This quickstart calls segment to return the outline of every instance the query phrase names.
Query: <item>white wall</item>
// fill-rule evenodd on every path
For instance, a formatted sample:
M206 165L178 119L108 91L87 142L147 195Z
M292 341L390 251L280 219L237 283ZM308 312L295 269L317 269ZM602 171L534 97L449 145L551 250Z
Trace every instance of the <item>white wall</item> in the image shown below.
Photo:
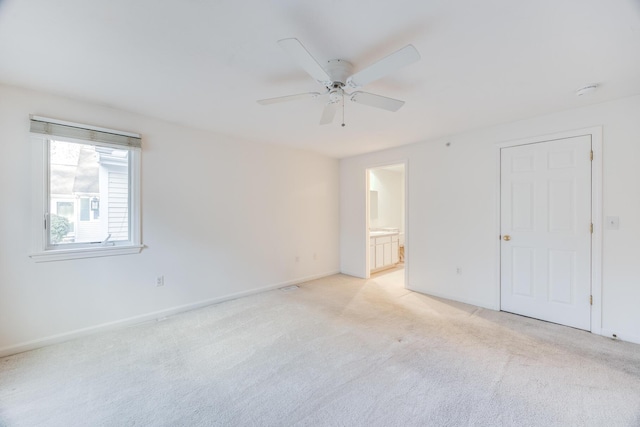
M12 87L0 86L0 201L0 356L77 335L84 330L92 331L101 326L144 320L270 286L292 283L337 272L339 268L339 165L337 160L306 152L240 141L105 107ZM142 218L143 242L147 247L140 254L35 264L29 257L31 238L31 156L28 135L30 113L64 120L141 133L143 137L142 168ZM165 275L165 287L155 288L155 276Z
M414 290L494 309L498 308L499 297L497 240L499 232L497 225L497 143L595 126L603 126L603 216L620 216L620 230L603 230L602 301L594 301L602 307L602 325L594 325L594 330L601 326L603 334L615 334L622 339L640 342L640 311L637 307L640 300L640 169L640 95L615 101L497 126L436 141L424 142L341 160L341 268L344 273L364 277L366 236L365 221L365 168L407 158L408 204L407 244L408 248L408 287ZM461 267L462 274L456 274L456 267Z
M378 227L397 228L401 231L404 231L404 203L403 198L404 184L402 172L388 170L378 168L370 170L370 179L369 183L371 191L377 191L378 195L378 218L370 220L370 228Z

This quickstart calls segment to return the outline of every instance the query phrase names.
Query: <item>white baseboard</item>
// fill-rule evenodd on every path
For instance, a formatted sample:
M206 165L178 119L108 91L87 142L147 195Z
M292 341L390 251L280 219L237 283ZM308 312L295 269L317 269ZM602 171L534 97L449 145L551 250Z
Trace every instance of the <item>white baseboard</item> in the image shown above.
M421 290L409 287L406 288L409 290L429 296L440 298L471 305L492 310L496 311L500 311L500 307L492 304L483 304L477 301L466 298L459 298L458 296L450 295L444 293L440 293L428 291L428 292Z
M364 279L366 277L364 277L360 274L356 272L347 271L345 270L341 270L340 273L346 275L358 278L360 278Z
M75 339L100 332L110 331L145 322L160 319L180 313L189 311L215 304L279 288L302 283L340 273L338 270L290 280L275 284L260 287L249 290L174 307L114 321L75 330L0 348L0 357L3 357Z
M632 334L623 333L616 332L606 329L593 328L591 332L595 335L599 335L623 341L640 344L640 336ZM476 306L498 311L500 311L500 307L494 307L490 305L482 305L470 300L460 299L449 295L430 292L429 293L414 289L408 288L410 290L429 296L446 299Z
M627 334L623 332L622 333L602 328L600 331L600 335L610 338L616 339L633 343L640 344L640 336L631 334Z

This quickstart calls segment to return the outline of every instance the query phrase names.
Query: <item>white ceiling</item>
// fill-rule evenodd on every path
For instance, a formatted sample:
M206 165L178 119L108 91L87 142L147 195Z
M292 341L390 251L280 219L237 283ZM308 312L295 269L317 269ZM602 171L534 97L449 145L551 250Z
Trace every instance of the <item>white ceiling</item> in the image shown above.
M287 145L342 157L445 136L469 130L640 93L640 0L402 0L388 1L210 0L0 0L0 83L38 89L95 102L191 126L259 142ZM358 70L411 42L422 55L421 61L365 87L367 91L407 101L396 114L353 103L346 104L346 127L342 128L338 119L330 126L318 126L323 106L318 99L266 106L258 105L255 100L317 90L322 88L291 61L276 41L296 36L319 61L338 58L352 62ZM590 83L600 83L600 90L587 97L576 98L575 89Z

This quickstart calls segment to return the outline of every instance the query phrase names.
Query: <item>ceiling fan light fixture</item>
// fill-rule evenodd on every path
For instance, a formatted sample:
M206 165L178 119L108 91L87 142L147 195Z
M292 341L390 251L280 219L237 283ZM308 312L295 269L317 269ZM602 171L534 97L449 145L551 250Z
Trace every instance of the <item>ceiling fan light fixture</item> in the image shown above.
M329 93L329 102L332 103L337 103L342 101L345 93L344 92L342 88L335 88L337 89L332 89Z

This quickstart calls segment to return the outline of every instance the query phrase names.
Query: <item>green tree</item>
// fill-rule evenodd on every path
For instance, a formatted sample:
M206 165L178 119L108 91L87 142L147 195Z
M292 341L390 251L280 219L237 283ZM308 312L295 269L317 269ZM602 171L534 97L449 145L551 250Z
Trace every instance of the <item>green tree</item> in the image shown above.
M58 215L52 214L50 218L50 235L51 243L54 244L59 243L68 233L70 228L70 224L67 218Z

